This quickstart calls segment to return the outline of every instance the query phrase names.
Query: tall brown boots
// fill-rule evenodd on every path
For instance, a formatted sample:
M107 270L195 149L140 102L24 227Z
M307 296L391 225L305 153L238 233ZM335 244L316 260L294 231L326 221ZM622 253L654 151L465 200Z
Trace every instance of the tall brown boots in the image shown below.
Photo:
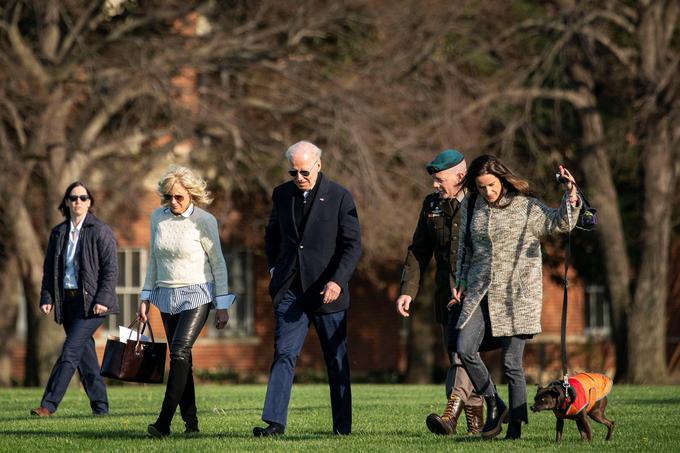
M426 423L428 428L432 433L444 435L456 434L457 421L460 415L463 412L464 406L459 396L455 394L451 394L444 412L441 417L435 413L430 414L426 419Z
M459 396L455 394L451 394L446 407L441 417L435 413L430 414L426 419L426 423L429 430L433 433L443 435L451 435L456 433L458 419L464 410L467 422L467 434L479 434L483 426L483 406L475 406L463 405L462 401Z
M484 422L483 417L483 405L473 406L469 405L465 405L464 409L467 423L467 433L477 435L481 433Z

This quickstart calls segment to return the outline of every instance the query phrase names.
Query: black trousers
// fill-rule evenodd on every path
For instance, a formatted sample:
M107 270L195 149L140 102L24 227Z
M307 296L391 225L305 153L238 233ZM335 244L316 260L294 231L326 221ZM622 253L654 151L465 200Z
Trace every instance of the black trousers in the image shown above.
M173 315L165 313L161 314L170 349L170 368L163 405L156 424L162 431L168 431L173 417L178 405L183 419L187 428L198 428L197 410L195 402L195 390L192 369L192 359L191 350L209 315L211 304L205 304L193 309L184 311Z

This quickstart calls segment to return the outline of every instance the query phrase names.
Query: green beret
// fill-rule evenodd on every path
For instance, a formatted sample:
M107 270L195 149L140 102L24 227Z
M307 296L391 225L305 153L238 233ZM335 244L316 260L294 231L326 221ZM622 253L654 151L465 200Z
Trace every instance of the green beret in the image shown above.
M433 174L448 169L457 165L462 162L464 158L463 154L458 151L449 149L442 152L437 155L430 163L425 166L429 174Z

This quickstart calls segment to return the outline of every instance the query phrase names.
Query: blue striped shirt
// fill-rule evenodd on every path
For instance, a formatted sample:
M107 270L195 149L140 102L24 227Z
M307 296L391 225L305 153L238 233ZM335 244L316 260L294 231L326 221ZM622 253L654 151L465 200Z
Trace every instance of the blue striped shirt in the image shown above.
M215 286L213 282L204 283L172 288L157 286L150 292L149 301L159 309L162 313L166 313L174 315L184 311L193 309L208 303L212 303L215 299Z

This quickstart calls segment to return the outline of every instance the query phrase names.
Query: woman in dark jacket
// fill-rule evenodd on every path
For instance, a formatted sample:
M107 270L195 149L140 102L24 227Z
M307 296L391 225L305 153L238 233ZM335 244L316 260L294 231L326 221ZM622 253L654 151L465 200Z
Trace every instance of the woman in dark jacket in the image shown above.
M119 311L115 289L118 276L116 243L111 229L88 211L95 204L90 192L83 183L76 181L68 186L58 208L65 217L65 221L56 226L51 232L45 257L40 304L41 311L46 315L53 311L57 323L63 325L66 335L62 351L51 372L40 406L31 410L31 414L43 417L52 415L57 409L72 377L77 368L94 415L108 414L108 403L105 384L101 375L93 335L103 323L106 316Z

